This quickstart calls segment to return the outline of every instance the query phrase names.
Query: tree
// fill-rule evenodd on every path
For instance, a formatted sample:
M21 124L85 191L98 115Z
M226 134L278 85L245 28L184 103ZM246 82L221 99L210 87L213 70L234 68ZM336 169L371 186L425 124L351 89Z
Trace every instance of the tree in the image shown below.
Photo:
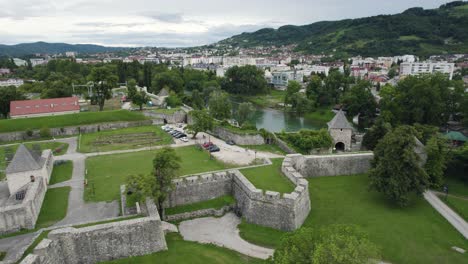
M401 206L405 206L410 202L411 193L421 195L429 185L429 179L427 174L421 165L421 159L415 151L416 145L416 133L415 129L409 126L400 126L385 135L378 143L374 151L374 158L372 162L372 167L369 173L370 181L370 188L382 193L392 201Z
M175 150L169 147L165 147L158 150L153 161L153 167L152 174L134 176L130 176L127 180L128 188L135 192L140 199L147 197L152 197L157 204L159 213L162 219L164 219L164 202L172 190L173 186L172 180L175 176L177 171L180 167L180 157L176 154Z
M286 93L284 100L285 105L291 103L291 97L295 94L299 92L301 88L301 85L296 81L289 81L287 86Z
M129 99L131 99L137 94L137 90L136 88L137 84L135 80L134 79L130 79L127 84L128 96Z
M246 66L236 66L229 68L226 72L225 77L221 85L222 89L230 93L239 94L249 95L264 94L269 92L268 86L264 76L264 71L259 69L256 66L248 65Z
M97 68L93 68L89 76L89 80L94 82L93 90L95 98L99 106L99 111L103 111L105 100L111 99L111 89L115 86L117 81L117 77L111 73L111 71L107 67L103 66Z
M306 93L307 97L308 98L314 101L318 100L317 99L318 94L321 89L322 85L322 80L319 76L315 75L314 74L311 78L311 80L308 85L306 89Z
M133 103L134 103L139 106L140 111L142 111L143 105L147 103L149 99L148 95L143 91L139 91L141 92L137 93L131 98Z
M379 118L376 122L365 134L363 138L362 145L368 150L374 150L379 141L392 129L391 125L383 120L383 119Z
M162 89L166 87L177 93L182 93L183 91L183 80L178 72L174 70L170 70L172 71L161 72L163 73L158 74L153 78L152 85L152 89L154 92L158 92Z
M13 86L8 86L10 87L5 87L0 89L0 116L7 118L7 117L10 112L10 102L13 101L18 100L22 100L26 99L23 94L19 91Z
M431 187L436 188L440 187L444 181L444 172L446 168L447 158L447 153L446 140L436 134L435 134L426 142L427 159L426 163L424 167L429 177L429 182L430 180Z
M347 112L350 116L354 116L360 113L363 117L373 118L376 112L377 104L370 90L371 83L367 81L360 81L348 90L344 95L342 99L342 103L346 105Z
M195 110L190 112L190 116L192 117L193 124L187 125L186 129L193 132L193 138L195 139L197 134L200 132L205 132L203 131L211 130L213 127L213 120L209 114L204 110Z
M201 110L202 109L205 107L205 102L200 93L199 90L195 89L196 90L193 90L191 97L192 107L195 109Z
M209 111L211 116L215 118L220 120L230 118L231 114L231 103L230 103L228 94L224 92L220 91L215 91L211 93L208 105L209 105Z
M291 105L292 110L298 113L298 114L302 114L314 110L314 105L315 105L313 101L304 96L304 94L300 92L293 93L289 100Z
M254 110L255 110L252 104L248 102L244 102L239 104L237 112L237 120L240 126L241 124L241 127L243 123L249 119L252 115Z
M274 255L273 262L280 264L348 264L376 263L380 257L378 248L369 239L366 233L356 226L352 225L330 225L319 229L305 228L301 228L284 236L279 247L275 250Z
M182 101L180 97L175 93L171 91L169 96L165 98L166 105L173 108L182 105Z

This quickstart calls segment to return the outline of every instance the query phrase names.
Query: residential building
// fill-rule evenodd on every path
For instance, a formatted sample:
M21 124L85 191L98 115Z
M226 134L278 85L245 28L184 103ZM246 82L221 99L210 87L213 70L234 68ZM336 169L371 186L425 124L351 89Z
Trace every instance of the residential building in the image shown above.
M19 67L21 66L25 66L27 65L27 61L17 58L14 58L13 61L15 65Z
M30 60L32 67L34 67L38 65L46 64L48 62L42 58L34 58L30 59Z
M11 73L10 69L6 68L0 68L0 76L3 75L7 75Z
M69 51L65 53L65 56L68 57L74 57L72 58L76 57L77 53L78 52L71 51Z
M409 63L411 62L400 63L400 75L403 76L413 75L428 74L432 74L438 72L440 72L448 75L450 80L452 79L453 75L454 67L454 63L440 62L417 62Z
M304 82L303 81L304 75L302 72L298 71L278 71L276 72L271 72L271 84L272 84L277 87L284 87L288 85L289 81L296 81L300 83Z
M10 101L10 116L12 119L19 118L23 118L45 116L60 115L67 114L76 113L80 112L80 108L77 97L69 97L65 98L43 99L32 100Z
M17 79L9 78L11 79L6 79L0 80L0 87L4 87L13 86L18 87L24 84L24 80L22 79Z

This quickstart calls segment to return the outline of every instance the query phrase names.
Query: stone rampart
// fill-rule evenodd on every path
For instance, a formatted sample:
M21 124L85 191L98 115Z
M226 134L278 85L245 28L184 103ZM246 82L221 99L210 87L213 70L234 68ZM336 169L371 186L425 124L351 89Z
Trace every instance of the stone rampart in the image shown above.
M117 129L132 127L145 126L151 125L154 122L151 120L144 120L140 121L116 122L92 124L77 126L71 126L59 128L50 128L50 132L52 136L56 137L61 136L70 136L77 135L81 133L91 133L101 131ZM32 136L27 136L26 131L10 132L4 133L0 133L0 142L4 142L20 140L39 139L40 137L40 130L33 130Z
M10 233L19 231L21 229L34 229L37 218L40 212L47 188L45 181L41 177L37 177L35 181L28 184L24 198L22 201L16 201L14 195L10 197L0 209L0 234Z
M190 212L180 213L181 214L167 215L165 217L165 221L177 221L189 219L196 218L211 216L219 217L224 215L226 213L234 209L234 206L227 205L219 209L209 208Z
M373 158L373 152L367 152L365 153L346 154L324 155L310 155L306 156L300 155L294 155L291 160L291 164L299 173L305 177L331 176L346 175L359 174L368 172L371 167L371 161Z
M284 151L289 154L293 154L298 153L295 150L288 146L288 144L286 143L278 137L273 133L275 139L275 143L278 147Z
M184 123L186 123L187 119L187 114L186 112L182 110L179 110L171 114L162 113L150 112L146 112L146 115L150 116L153 118L159 119L164 121L169 124Z
M69 264L94 263L128 257L145 255L168 249L165 239L161 221L157 214L157 210L147 209L152 211L149 217L128 220L86 227L80 228L76 228L70 227L54 230L50 232L47 239L42 240L34 250L33 254L28 255L21 263L24 264L54 264L65 263Z
M245 134L235 133L225 128L221 127L215 127L212 132L215 136L225 141L231 140L235 142L236 144L241 145L261 145L265 144L264 138L259 134Z

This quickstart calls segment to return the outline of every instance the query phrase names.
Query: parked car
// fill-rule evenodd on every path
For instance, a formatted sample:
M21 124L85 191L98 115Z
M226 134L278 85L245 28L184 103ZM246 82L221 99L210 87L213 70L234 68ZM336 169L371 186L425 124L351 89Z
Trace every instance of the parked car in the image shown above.
M220 150L221 149L217 146L215 145L210 146L207 150L210 152L219 152Z
M206 142L202 145L203 147L203 148L207 149L209 147L213 145L213 143L211 142Z
M232 140L228 140L227 139L226 144L231 145L235 145L235 142Z
M183 137L179 139L184 142L188 142L189 141L187 137Z

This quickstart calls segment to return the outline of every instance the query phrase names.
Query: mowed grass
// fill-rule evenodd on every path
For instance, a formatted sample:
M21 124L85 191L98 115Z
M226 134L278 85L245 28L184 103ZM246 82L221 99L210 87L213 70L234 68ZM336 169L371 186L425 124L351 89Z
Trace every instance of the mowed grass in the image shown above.
M115 264L151 264L155 263L162 264L176 264L180 263L201 264L217 264L221 263L226 264L249 264L266 263L265 261L249 257L228 249L209 244L202 244L188 241L184 241L180 235L175 233L171 233L166 236L168 251L157 252L149 255L116 260L102 263Z
M58 156L62 155L66 153L68 148L68 144L67 143L55 142L32 142L28 143L25 143L25 146L30 149L33 149L33 145L38 144L41 150L50 149L53 151L54 156ZM4 170L6 169L6 153L7 149L11 149L11 153L14 155L16 151L19 146L19 144L13 144L15 145L5 146L0 146L0 180L4 178L5 176Z
M36 229L48 227L63 219L66 215L68 206L68 199L71 188L67 186L68 187L64 187L48 189L45 196L44 201L42 205L41 210L36 223Z
M468 183L467 183L455 178L446 178L445 181L444 185L447 185L448 189L448 193L451 194L459 196L463 196L468 198ZM439 191L440 191L443 189L441 188Z
M294 190L295 186L281 171L282 158L276 158L271 160L273 164L271 165L245 169L240 170L241 172L256 188L264 190L275 191L281 193L290 193Z
M412 264L421 263L467 263L468 255L458 253L451 249L452 246L468 249L468 242L437 212L422 198L418 198L414 203L404 209L394 206L384 199L381 194L368 190L368 175L355 175L353 176L344 176L313 178L309 179L309 188L311 203L311 211L303 226L317 228L332 224L356 224L369 234L370 239L381 249L383 260L392 263L407 263ZM247 229L250 233L249 237L257 236L255 228ZM268 243L273 237L267 237L264 243ZM280 240L282 236L280 232L276 239ZM259 232L257 237L261 237L263 233Z
M244 218L238 226L239 231L239 235L245 240L250 242L261 246L270 248L274 248L279 246L281 241L281 237L286 233L283 231L279 230L268 227L247 223Z
M89 183L85 190L84 197L85 201L110 201L119 199L120 184L125 184L126 178L130 175L149 174L152 170L152 161L156 151L141 151L139 152L91 157L86 159L86 166L88 173L86 177ZM233 166L219 161L213 158L211 160L209 153L194 146L174 148L176 153L181 159L181 168L177 171L177 176L181 176L205 172L232 168Z
M40 129L44 127L53 128L57 128L69 126L76 126L89 124L124 121L138 121L147 119L142 113L123 110L119 110L115 111L91 112L84 112L80 113L63 115L31 118L11 119L0 120L0 133L6 132L25 131L29 129Z
M463 218L467 221L468 221L468 199L465 199L453 196L448 196L446 199L445 195L439 195L439 198L444 202L450 207Z
M287 153L280 148L280 147L275 144L264 144L262 145L240 145L241 147L249 149L263 152L267 152L276 154L281 155L286 155Z
M71 179L72 175L73 168L73 164L72 161L66 161L62 163L57 165L54 165L53 170L49 184L51 185L69 180Z
M181 213L190 212L199 210L212 208L215 209L219 209L225 206L232 205L236 203L235 198L229 195L225 195L217 198L201 202L184 205L174 207L165 209L165 213L168 215L180 214Z
M172 137L157 126L144 126L140 127L136 127L113 130L97 132L96 133L82 134L80 138L79 151L84 153L104 151L108 151L130 149L140 148L161 145L165 145L173 143Z

